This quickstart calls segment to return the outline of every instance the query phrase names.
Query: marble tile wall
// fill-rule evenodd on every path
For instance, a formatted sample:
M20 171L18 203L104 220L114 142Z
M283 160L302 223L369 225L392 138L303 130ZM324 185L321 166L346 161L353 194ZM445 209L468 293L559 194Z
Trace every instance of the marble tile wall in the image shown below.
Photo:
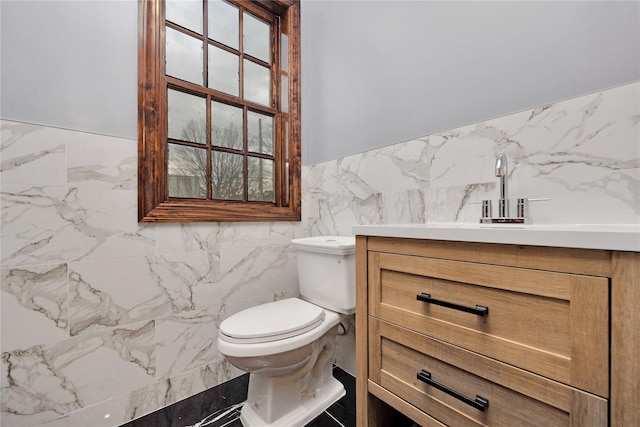
M498 190L494 170L496 153L507 154L509 170L509 193L514 211L517 197L551 199L530 203L531 217L535 223L640 223L640 82L631 84L486 121L308 167L303 189L303 206L311 234L335 233L350 234L353 224L437 222L478 222L481 207L473 203L492 198L497 211Z
M245 307L297 294L295 258L289 244L290 238L326 234L350 235L353 224L416 222L476 222L481 208L472 202L497 197L496 179L493 175L495 154L503 151L509 159L510 197L551 198L531 205L531 215L536 223L640 223L640 82L624 86L303 168L303 223L250 224L137 224L136 141L2 120L0 160L1 243L0 247L2 379L0 423L9 426L116 426L240 375L214 348L219 320ZM355 350L352 318L349 333L338 338L337 365L354 374Z
M494 171L496 153L507 154L509 170L509 192L514 213L516 198L550 198L546 201L530 202L530 215L535 223L591 223L640 224L640 82L627 85L529 110L308 167L303 180L303 209L310 235L335 234L350 235L353 224L452 222L477 223L480 216L480 205L473 203L486 199L494 199L494 214L497 210L498 189ZM339 338L337 364L350 373L355 373L353 328L347 336Z
M1 121L0 178L0 251L2 380L0 425L6 426L115 426L215 386L242 373L227 363L214 345L219 322L239 309L298 294L295 260L289 242L291 238L307 235L301 224L137 224L137 141L21 123Z

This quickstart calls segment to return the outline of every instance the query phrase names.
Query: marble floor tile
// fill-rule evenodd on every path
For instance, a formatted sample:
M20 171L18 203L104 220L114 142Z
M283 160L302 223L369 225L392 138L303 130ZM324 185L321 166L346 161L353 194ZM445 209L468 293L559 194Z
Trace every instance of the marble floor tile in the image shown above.
M242 405L246 398L249 374L245 374L235 379L224 383L184 400L125 424L121 427L223 427L242 427L239 417ZM334 376L345 385L346 395L305 427L355 427L355 378L337 366L334 370Z

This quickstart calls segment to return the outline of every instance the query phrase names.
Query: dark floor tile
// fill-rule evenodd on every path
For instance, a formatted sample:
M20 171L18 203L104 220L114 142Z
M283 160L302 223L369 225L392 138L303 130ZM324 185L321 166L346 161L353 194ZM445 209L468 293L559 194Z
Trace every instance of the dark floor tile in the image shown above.
M125 424L120 427L183 427L193 425L207 417L225 408L229 408L246 400L249 374L245 374L239 377L164 408ZM211 425L206 427L215 427Z
M145 416L125 424L120 427L180 427L191 426L207 419L206 427L242 427L239 417L241 406L233 407L245 401L247 396L248 382L248 373L242 376ZM335 377L345 385L346 395L305 427L355 427L355 378L336 366L333 371Z
M335 419L325 412L324 412L312 421L304 427L340 427L340 425Z
M327 411L330 414L345 427L355 427L356 423L355 405L355 378L340 368L335 367L333 373L335 378L339 380L345 387L346 395L330 407Z

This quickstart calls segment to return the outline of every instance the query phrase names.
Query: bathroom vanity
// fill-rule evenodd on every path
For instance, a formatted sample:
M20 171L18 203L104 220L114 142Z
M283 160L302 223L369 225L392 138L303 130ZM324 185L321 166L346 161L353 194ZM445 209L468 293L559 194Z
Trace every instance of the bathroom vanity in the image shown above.
M356 333L357 357L357 426L390 426L397 410L424 427L448 425L526 426L604 426L625 427L640 424L640 227L636 226L488 226L468 224L438 224L430 225L355 226L357 275Z

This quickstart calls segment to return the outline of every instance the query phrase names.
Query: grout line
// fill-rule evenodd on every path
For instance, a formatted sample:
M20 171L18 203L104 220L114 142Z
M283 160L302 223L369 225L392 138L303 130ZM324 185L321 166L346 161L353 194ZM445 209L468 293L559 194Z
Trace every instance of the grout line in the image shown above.
M338 420L331 414L327 411L325 411L325 414L329 415L340 427L345 427L344 424L343 424Z

